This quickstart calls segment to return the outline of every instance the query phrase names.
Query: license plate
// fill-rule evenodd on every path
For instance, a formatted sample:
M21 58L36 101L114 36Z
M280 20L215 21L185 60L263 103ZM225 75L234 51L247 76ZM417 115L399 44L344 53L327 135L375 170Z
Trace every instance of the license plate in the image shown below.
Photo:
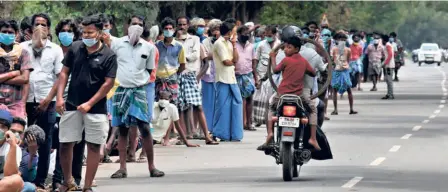
M279 117L279 126L284 127L293 127L298 128L300 125L300 118L283 117Z

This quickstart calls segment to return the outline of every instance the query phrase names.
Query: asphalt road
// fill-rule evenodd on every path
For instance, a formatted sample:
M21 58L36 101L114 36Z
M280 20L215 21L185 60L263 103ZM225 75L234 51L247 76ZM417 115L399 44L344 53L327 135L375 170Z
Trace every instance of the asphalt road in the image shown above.
M164 178L149 178L146 163L128 164L128 178L119 180L110 179L109 176L118 169L119 164L103 164L97 174L98 191L106 192L125 191L181 191L185 192L210 191L219 192L248 191L323 191L327 192L350 191L382 192L387 191L399 192L410 191L448 191L448 179L447 152L448 146L448 110L446 104L448 67L437 68L433 65L426 65L419 67L409 61L400 71L400 82L394 83L396 100L380 100L387 90L384 82L380 83L378 92L370 92L371 83L363 84L364 92L355 91L355 109L360 113L354 116L348 114L349 110L347 97L339 101L339 116L331 116L331 120L325 122L324 128L332 148L334 159L326 161L313 161L303 166L299 178L291 182L283 182L281 175L281 167L275 164L274 159L255 149L265 138L265 129L260 128L257 132L245 132L244 140L240 143L222 143L218 146L201 146L201 148L169 147L156 146L156 166L167 173ZM329 113L334 105L330 104Z

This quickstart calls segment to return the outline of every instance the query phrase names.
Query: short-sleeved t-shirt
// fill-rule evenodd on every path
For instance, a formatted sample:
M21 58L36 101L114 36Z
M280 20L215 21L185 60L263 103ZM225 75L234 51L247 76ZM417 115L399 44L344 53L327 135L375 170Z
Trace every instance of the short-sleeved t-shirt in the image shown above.
M63 61L64 66L69 67L72 81L70 82L66 106L68 111L74 111L80 105L90 100L98 91L104 83L106 78L115 78L117 69L117 59L115 53L109 48L103 45L96 53L88 54L86 46L80 40L72 44L67 53ZM96 114L107 114L106 97L104 97L92 107L89 113Z
M278 92L280 95L285 94L290 94L301 95L304 85L305 72L315 72L311 66L301 55L297 53L289 57L285 57L276 67L276 71L282 71L282 81L278 88Z

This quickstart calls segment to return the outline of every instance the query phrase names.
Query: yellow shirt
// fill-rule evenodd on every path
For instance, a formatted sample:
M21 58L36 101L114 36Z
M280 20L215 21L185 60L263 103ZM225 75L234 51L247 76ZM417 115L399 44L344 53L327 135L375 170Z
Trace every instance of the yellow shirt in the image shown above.
M215 64L216 71L215 74L215 78L216 82L221 82L227 84L236 84L235 69L236 68L232 65L233 66L228 66L224 65L223 61L228 60L232 61L233 59L233 45L222 37L221 37L214 43L213 48L213 60Z

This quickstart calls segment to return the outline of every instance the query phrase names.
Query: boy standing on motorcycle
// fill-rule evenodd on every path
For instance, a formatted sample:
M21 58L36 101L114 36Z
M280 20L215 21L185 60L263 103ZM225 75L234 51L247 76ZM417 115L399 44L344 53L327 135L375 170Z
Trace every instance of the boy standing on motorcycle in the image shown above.
M277 112L277 105L279 101L279 97L284 94L294 94L300 96L304 105L308 105L311 110L310 114L311 136L308 142L317 150L321 150L316 138L317 120L316 107L311 102L310 98L301 97L304 84L305 74L315 77L316 73L312 67L299 53L302 44L300 38L294 36L285 41L284 46L284 52L286 56L277 66L276 63L276 52L270 52L271 65L275 74L282 73L282 81L279 86L277 95L273 99L268 116L268 122L267 126L268 134L266 141L260 149L266 148L273 138L274 134L273 128L274 124L272 117Z

